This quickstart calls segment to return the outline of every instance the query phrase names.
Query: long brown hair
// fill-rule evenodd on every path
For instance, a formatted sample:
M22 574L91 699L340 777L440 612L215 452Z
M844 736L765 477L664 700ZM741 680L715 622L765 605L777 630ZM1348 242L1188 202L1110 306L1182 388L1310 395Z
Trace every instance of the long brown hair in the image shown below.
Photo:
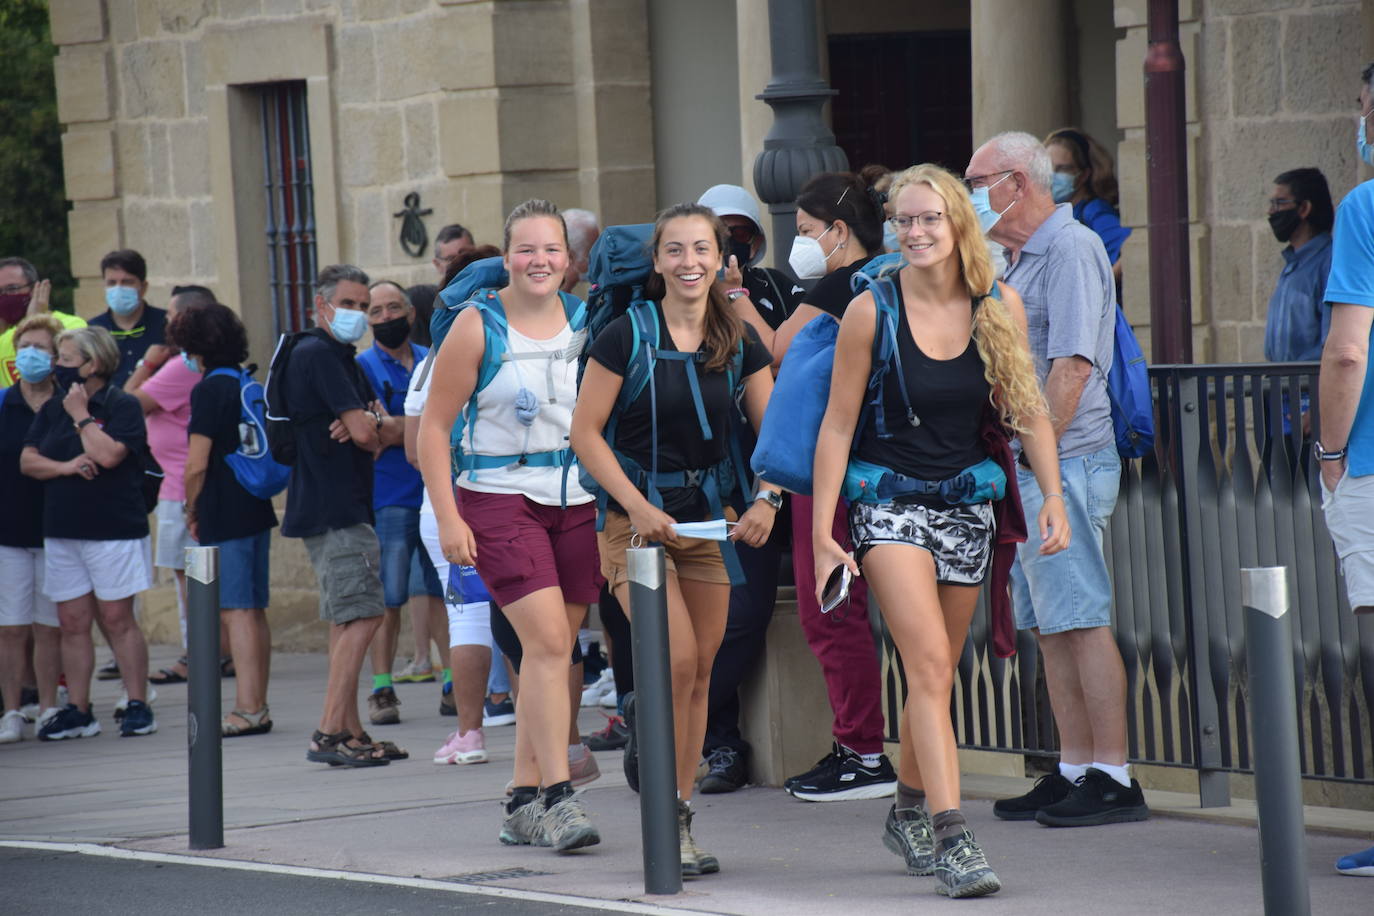
M703 344L707 352L706 371L722 371L733 357L744 334L743 323L735 313L723 291L715 283L710 287L705 317ZM710 225L717 245L717 255L726 250L727 230L724 224L712 209L693 203L683 203L665 209L657 215L649 248L652 254L657 254L666 225L671 221L679 218L700 217ZM648 298L661 301L667 288L662 276L655 270L645 283L645 294Z
M1119 206L1119 190L1112 157L1109 151L1091 136L1076 128L1060 128L1048 135L1043 143L1047 146L1055 142L1066 149L1083 179L1082 186L1086 188L1091 198L1102 198L1115 209Z

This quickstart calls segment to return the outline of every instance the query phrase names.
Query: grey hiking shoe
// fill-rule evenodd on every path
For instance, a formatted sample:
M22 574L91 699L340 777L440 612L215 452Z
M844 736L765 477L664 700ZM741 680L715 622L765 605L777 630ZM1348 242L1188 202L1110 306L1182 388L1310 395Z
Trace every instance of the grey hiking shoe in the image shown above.
M938 883L936 889L939 894L953 898L982 896L995 893L1001 889L1001 882L989 865L982 849L975 840L971 831L965 829L959 837L947 839L940 846L934 870Z
M686 877L720 872L720 861L713 855L701 849L692 836L691 829L694 813L687 802L678 800L678 815L679 835L682 875Z
M600 844L600 834L590 820L580 796L574 794L566 797L544 810L541 821L541 827L547 838L547 843L560 852Z
M936 858L933 826L929 815L924 808L912 808L898 809L895 804L890 808L884 828L883 839L884 845L895 854L904 857L908 875L922 876L934 874Z
M505 816L499 835L500 842L506 845L550 846L550 842L542 827L543 807L536 798Z

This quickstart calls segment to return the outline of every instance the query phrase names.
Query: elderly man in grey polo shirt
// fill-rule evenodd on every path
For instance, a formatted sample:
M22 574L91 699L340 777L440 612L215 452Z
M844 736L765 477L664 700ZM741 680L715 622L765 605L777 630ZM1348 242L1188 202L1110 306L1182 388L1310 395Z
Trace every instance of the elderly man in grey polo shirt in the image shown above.
M1031 543L1022 544L1011 577L1017 627L1036 632L1061 745L1059 771L1041 779L1028 795L996 802L993 813L1010 820L1035 820L1047 826L1083 826L1144 819L1149 815L1139 786L1126 766L1125 670L1111 630L1112 587L1103 552L1102 536L1117 499L1120 471L1105 380L1111 365L1114 337L1115 286L1110 263L1098 235L1074 219L1070 204L1055 205L1051 190L1052 168L1048 152L1034 135L1016 132L997 135L974 152L965 178L985 232L1008 250L1004 281L1020 293L1025 304L1030 346L1058 436L1063 493L1042 494L1032 473L1023 467L1018 480L1027 518L1036 517L1045 498L1064 499L1074 537L1069 550L1043 557Z

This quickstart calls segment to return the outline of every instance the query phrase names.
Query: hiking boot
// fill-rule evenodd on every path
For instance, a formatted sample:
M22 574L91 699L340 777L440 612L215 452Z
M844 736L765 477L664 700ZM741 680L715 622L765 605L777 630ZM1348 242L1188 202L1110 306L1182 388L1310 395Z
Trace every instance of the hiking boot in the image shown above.
M936 859L933 825L928 812L923 808L912 808L898 809L895 804L889 810L884 829L883 838L884 845L895 854L904 857L908 875L919 876L929 875L934 872Z
M971 831L965 829L960 836L948 839L939 845L939 854L934 867L934 873L938 883L936 889L939 894L953 898L973 897L993 894L1001 889L1001 882L989 865L983 851L975 840Z
M607 723L605 728L585 736L584 742L591 751L601 751L622 749L628 741L628 731L623 719L619 716L607 716Z
M1090 766L1067 797L1061 801L1040 809L1035 816L1036 821L1044 826L1059 827L1089 826L1146 820L1150 815L1139 782L1133 779L1128 789L1104 772Z
M511 845L549 846L550 842L542 827L543 807L536 797L530 802L506 814L498 838L502 844Z
M589 748L583 744L570 746L568 751L570 783L574 786L581 786L597 779L601 774L597 763Z
M624 706L624 720L627 731L627 741L624 747L623 762L624 774L628 785L635 793L639 790L638 751L635 730L635 695L633 691L626 695Z
M784 789L790 794L797 783L813 781L820 778L830 770L836 768L842 758L839 742L833 742L832 751L820 759L815 766L801 774L786 778L783 784Z
M433 759L435 764L443 765L448 764L461 765L487 763L489 758L484 744L484 737L481 729L477 728L466 732L455 731L449 737L443 746L435 752Z
M1024 795L996 801L993 806L993 812L998 818L1006 820L1034 820L1038 811L1066 799L1075 786L1057 770L1039 778L1032 789Z
M124 737L149 735L157 731L157 725L152 709L147 703L137 700L129 700L121 723L120 734Z
M699 784L699 791L705 794L720 794L734 792L747 784L747 775L744 755L733 747L721 746L711 750L706 759L708 771Z
M834 766L825 769L813 778L800 780L793 785L790 791L794 798L816 802L883 798L894 794L897 783L896 774L887 758L881 755L876 766L865 765L861 755L837 743L841 756Z
M678 814L679 836L682 876L687 877L720 872L719 860L713 855L701 849L692 836L691 829L694 813L687 802L678 800Z
M401 702L395 692L393 687L385 687L375 690L368 698L369 720L372 725L387 725L400 723L399 706Z
M573 794L565 797L553 805L545 809L540 823L550 845L559 852L600 844L599 832L589 819L580 795Z
M79 710L75 705L69 703L63 707L38 730L37 738L41 741L49 741L73 738L92 737L100 734L101 728L99 723L93 715L92 707L88 706L84 712Z

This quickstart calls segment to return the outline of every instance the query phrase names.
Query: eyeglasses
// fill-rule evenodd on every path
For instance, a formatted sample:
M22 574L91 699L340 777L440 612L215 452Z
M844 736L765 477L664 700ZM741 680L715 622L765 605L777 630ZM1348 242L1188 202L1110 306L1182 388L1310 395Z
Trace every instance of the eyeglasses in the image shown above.
M737 224L732 226L727 226L727 234L732 241L743 244L750 244L757 237L757 230L751 225L741 224Z
M0 295L12 295L21 294L32 289L33 284L29 283L14 285L0 287Z
M944 217L943 213L939 211L926 211L914 216L898 215L890 218L888 222L899 235L909 232L913 224L918 224L922 230L932 231L941 225Z
M1014 168L990 173L985 175L971 176L966 175L963 180L963 183L970 192L979 187L988 187L987 182L999 176L1005 176L1015 172Z
M1268 212L1273 212L1294 206L1298 203L1295 199L1285 198L1271 198L1267 200Z

